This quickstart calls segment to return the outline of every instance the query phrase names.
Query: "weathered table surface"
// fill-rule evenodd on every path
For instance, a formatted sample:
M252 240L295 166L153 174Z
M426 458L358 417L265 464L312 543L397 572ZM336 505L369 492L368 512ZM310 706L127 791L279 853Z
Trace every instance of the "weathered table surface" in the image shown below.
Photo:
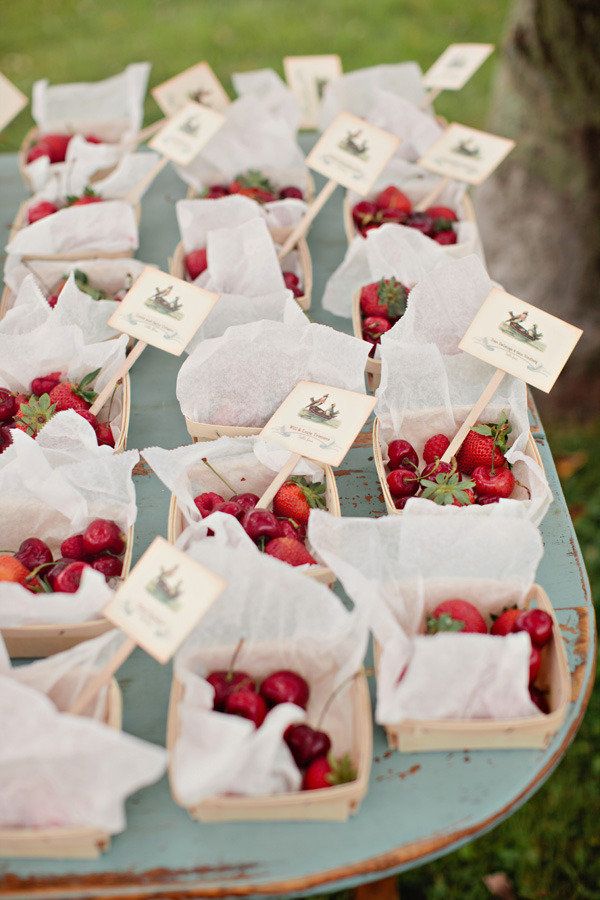
M563 756L581 721L591 688L595 654L593 614L586 573L541 423L532 409L532 426L555 498L542 528L546 551L537 578L555 605L567 644L573 679L573 699L563 728L546 750L404 754L387 752L383 730L375 727L373 764L369 791L358 814L345 824L198 824L172 802L166 779L132 797L127 805L127 828L100 859L89 861L0 860L0 897L157 897L296 896L353 886L429 861L475 838L510 815L538 789ZM154 444L173 448L189 441L175 395L175 380L182 361L149 347L132 370L132 411L128 447L141 448ZM124 728L128 732L163 745L171 673L137 650L118 674L124 697ZM143 201L139 257L164 267L178 240L174 202L184 195L184 187L172 170L166 169ZM316 277L311 318L350 331L350 320L335 319L322 311L319 303L326 280L342 258L346 247L342 225L340 188L314 223L309 239ZM336 475L344 515L378 516L384 513L370 446L370 434L366 430ZM137 557L156 534L166 534L169 493L142 465L136 482L139 511L134 549ZM18 176L15 156L0 157L0 198L3 224L7 226L25 193Z

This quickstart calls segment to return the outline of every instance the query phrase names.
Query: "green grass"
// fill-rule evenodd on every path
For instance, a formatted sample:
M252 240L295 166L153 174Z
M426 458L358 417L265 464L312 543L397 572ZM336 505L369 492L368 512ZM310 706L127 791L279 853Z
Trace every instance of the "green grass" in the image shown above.
M52 82L98 79L120 71L128 62L149 59L153 64L151 83L156 84L200 60L207 58L229 91L231 72L270 66L281 72L281 58L286 54L339 52L346 70L415 58L425 70L450 41L500 41L509 0L355 0L226 0L103 0L34 0L4 4L0 46L0 69L28 94L34 80L45 76ZM547 784L521 810L488 835L437 862L408 873L400 879L402 898L476 900L490 896L481 881L484 875L501 870L512 879L518 898L600 898L600 842L597 780L600 774L600 702L594 697L574 745ZM600 424L584 428L550 428L551 444L556 455L587 454L587 462L563 482L596 594L600 592L600 466L597 449L600 444ZM445 94L435 103L439 113L479 127L485 123L494 63L488 62L459 95ZM0 150L15 150L31 123L27 109L0 136ZM153 121L160 113L152 100L147 101L146 122Z

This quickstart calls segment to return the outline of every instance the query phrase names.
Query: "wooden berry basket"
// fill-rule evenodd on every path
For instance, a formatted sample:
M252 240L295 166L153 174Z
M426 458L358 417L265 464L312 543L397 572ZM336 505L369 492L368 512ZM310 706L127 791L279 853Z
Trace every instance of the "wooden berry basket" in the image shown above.
M307 311L311 305L313 278L312 262L306 238L301 238L294 249L297 253L301 270L301 278L304 291L303 295L295 299L302 311ZM185 254L182 242L178 242L170 262L170 273L174 276L183 280L187 280L184 263ZM284 230L273 230L271 233L275 242L282 243L288 231Z
M350 201L348 192L346 192L343 203L343 221L347 242L351 243L354 238L358 233L354 225L352 214L352 204ZM471 198L466 192L462 198L463 214L462 221L467 221L476 224L476 219L474 207ZM450 245L442 248L449 252L450 257L455 245Z
M271 796L218 796L206 799L191 807L186 807L177 796L173 781L172 762L169 766L169 776L172 796L177 804L186 808L191 818L203 822L266 821L346 821L350 815L356 812L367 791L372 757L372 717L367 677L362 673L354 679L351 688L351 699L353 719L353 743L351 754L357 770L357 779L353 782L315 791L302 791ZM167 724L167 747L170 761L180 728L179 706L184 692L183 685L175 678L172 683Z
M544 590L535 583L530 590L526 602L527 608L532 604L545 611L553 618L553 639L542 651L542 664L536 681L547 694L550 713L537 716L499 720L466 719L462 720L405 720L395 725L385 725L389 746L402 752L445 751L459 750L545 748L563 724L571 697L571 680L564 640L550 600ZM379 662L380 648L375 646L376 669Z
M110 846L111 835L93 827L64 826L66 827L30 828L0 828L0 857L72 859L95 859ZM122 726L122 696L118 683L113 678L108 686L105 724L114 729L120 731Z
M332 516L341 517L341 507L334 472L330 466L322 465L326 488L325 497L327 510ZM182 510L178 505L176 496L172 493L169 510L167 538L173 544L187 526ZM330 568L324 565L315 565L305 570L305 574L314 579L329 586L333 585L336 580L336 576Z
M70 624L47 624L27 625L5 628L0 628L10 658L42 658L67 650L84 641L97 637L114 627L108 620L103 617L88 621ZM122 579L126 577L130 570L133 550L134 526L128 529L125 551L123 559Z
M382 492L388 514L402 515L402 510L397 509L387 483L385 466L381 449L379 419L375 416L372 433L374 461ZM535 462L536 462L543 471L543 465L541 457L536 444L530 432L524 453Z

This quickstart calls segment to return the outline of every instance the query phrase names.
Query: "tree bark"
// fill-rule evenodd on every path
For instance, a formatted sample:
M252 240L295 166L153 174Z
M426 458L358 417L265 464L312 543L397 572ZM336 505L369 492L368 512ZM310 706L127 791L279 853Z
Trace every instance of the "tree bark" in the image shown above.
M551 395L553 410L598 413L600 397L600 216L600 0L515 0L509 21L503 56L493 95L490 129L517 141L517 147L499 169L476 193L475 200L490 273L509 291L585 329L584 336ZM586 386L582 405L581 386Z

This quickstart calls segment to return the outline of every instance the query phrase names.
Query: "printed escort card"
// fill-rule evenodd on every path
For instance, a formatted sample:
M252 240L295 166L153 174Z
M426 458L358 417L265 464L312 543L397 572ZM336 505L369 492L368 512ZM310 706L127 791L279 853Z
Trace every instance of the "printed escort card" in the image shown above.
M286 56L283 61L285 76L289 87L295 95L300 105L302 116L300 124L301 128L312 129L318 126L320 108L326 88L329 82L342 75L342 65L339 55L332 55Z
M550 391L583 333L580 329L498 288L494 288L485 300L459 344L461 349L490 364L546 392Z
M142 556L104 610L105 616L159 662L165 664L227 586L223 579L173 546L162 537L157 537Z
M322 384L305 381L301 381L293 389L261 431L260 437L277 444L294 453L331 466L340 465L353 442L375 406L375 397Z
M221 127L226 118L220 113L198 103L190 101L169 119L167 123L149 142L149 146L177 164L184 166L189 164Z
M446 177L474 184L481 184L512 150L515 145L515 141L458 124L451 124L442 136L429 147L424 155L419 159L418 164L428 170Z
M441 90L460 90L495 49L493 44L471 43L456 43L448 46L423 77L423 83L426 88Z
M137 339L177 356L181 354L218 300L220 295L205 290L148 265L141 273L110 318L108 324L112 327Z
M0 131L14 119L23 108L27 105L28 101L27 97L8 79L0 72Z
M366 195L400 144L400 138L352 114L344 112L339 114L324 132L309 154L306 160L307 165L321 174L362 195Z
M152 89L151 94L165 115L172 116L191 101L221 112L230 104L230 100L219 80L210 66L207 62L201 62L189 68Z

